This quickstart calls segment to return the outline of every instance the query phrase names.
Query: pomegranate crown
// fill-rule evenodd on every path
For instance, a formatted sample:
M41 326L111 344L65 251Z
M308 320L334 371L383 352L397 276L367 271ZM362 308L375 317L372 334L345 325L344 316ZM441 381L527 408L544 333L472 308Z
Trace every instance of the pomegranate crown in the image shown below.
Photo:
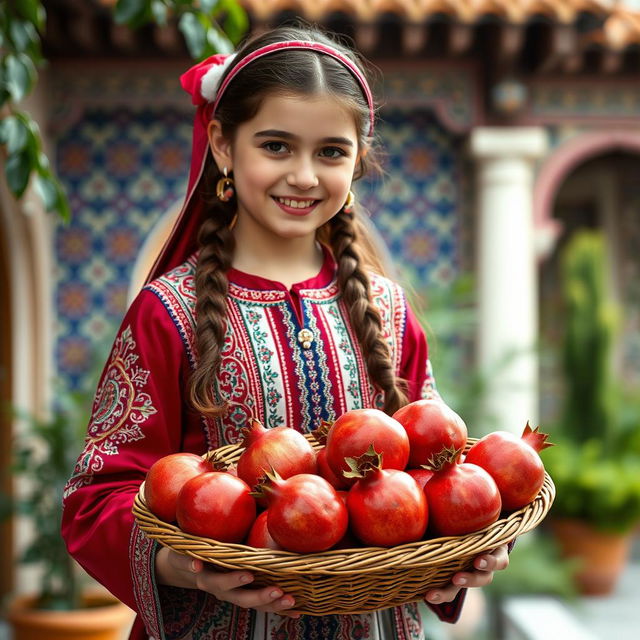
M539 431L539 425L533 429L530 426L529 422L527 422L522 435L522 439L536 451L539 452L544 449L556 445L548 441L548 434Z
M328 434L330 430L334 423L324 419L319 426L312 432L312 434L316 442L321 445L326 445Z
M351 470L342 473L347 478L363 478L377 470L382 469L382 462L383 454L376 451L372 442L366 451L358 457L346 457L345 460Z
M250 493L250 495L256 498L266 498L273 490L275 486L283 482L283 479L277 471L272 466L271 469L264 472L264 474L258 479L257 483Z
M457 463L463 451L464 447L455 448L455 445L451 445L450 447L446 446L440 451L430 457L427 464L421 466L424 468L433 471L439 471Z

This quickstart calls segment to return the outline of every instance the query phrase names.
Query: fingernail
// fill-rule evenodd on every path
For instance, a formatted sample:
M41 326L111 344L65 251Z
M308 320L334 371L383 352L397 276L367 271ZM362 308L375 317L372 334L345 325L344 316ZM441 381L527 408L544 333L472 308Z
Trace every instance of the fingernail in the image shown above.
M477 566L478 569L482 569L486 568L488 564L486 560L482 559L478 561Z
M467 583L467 579L463 577L459 578L458 577L455 581L455 584L461 586L466 584Z
M429 597L429 601L434 602L436 602L440 600L440 595L438 594L434 594Z
M191 564L191 571L195 573L196 571L197 573L197 568L195 559L192 559Z
M274 590L270 592L270 597L275 598L277 598L281 596L282 594L283 593L277 590Z
M292 598L283 598L282 602L283 606L290 607L294 605L294 602Z
M240 582L244 584L250 583L252 579L251 576L246 575L242 575L239 579Z

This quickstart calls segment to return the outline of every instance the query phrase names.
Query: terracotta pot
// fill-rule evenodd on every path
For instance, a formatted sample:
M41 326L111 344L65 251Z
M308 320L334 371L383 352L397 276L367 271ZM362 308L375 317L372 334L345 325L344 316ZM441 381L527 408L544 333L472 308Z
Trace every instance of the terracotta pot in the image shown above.
M633 537L633 533L619 534L604 533L579 520L554 518L549 522L552 531L558 542L562 555L567 558L573 558L579 560L579 566L575 577L578 588L583 595L608 595L615 589L619 576L628 562Z
M7 619L13 631L13 640L123 640L126 636L126 632L131 625L134 613L128 607L112 597L102 594L89 594L84 597L86 608L69 611L40 610L33 608L36 598L32 596L20 596L10 604L7 614Z

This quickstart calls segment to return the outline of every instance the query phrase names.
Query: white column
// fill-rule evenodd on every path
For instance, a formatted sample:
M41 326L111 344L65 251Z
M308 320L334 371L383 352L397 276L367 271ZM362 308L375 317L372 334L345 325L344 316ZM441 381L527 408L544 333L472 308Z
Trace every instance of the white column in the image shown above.
M519 434L528 420L535 426L538 414L538 357L536 347L538 332L538 292L533 219L533 180L535 163L547 150L546 132L541 128L487 128L475 128L470 137L470 151L477 164L476 200L478 208L477 262L479 315L478 348L478 363L488 382L486 408L493 421L489 428L506 430Z

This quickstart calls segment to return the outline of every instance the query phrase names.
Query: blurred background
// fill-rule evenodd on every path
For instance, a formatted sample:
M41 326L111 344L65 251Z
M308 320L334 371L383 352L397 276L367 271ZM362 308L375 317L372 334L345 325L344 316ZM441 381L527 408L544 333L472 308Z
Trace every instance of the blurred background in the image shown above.
M556 502L544 526L518 540L508 569L487 588L470 594L461 623L450 628L424 616L433 639L630 639L640 621L640 161L640 0L228 0L189 2L166 0L19 0L1 5L0 161L0 371L0 468L2 472L0 594L7 604L18 594L55 593L60 606L73 581L89 582L59 549L59 494L79 451L98 374L129 301L135 296L182 203L189 164L193 108L177 79L195 60L232 48L244 35L300 17L347 37L372 64L374 92L380 103L377 134L385 175L365 178L356 187L396 278L405 286L429 336L431 357L441 395L465 420L473 438L501 428L519 435L529 420L557 443L541 455L558 488ZM12 637L8 626L0 622L0 637Z

